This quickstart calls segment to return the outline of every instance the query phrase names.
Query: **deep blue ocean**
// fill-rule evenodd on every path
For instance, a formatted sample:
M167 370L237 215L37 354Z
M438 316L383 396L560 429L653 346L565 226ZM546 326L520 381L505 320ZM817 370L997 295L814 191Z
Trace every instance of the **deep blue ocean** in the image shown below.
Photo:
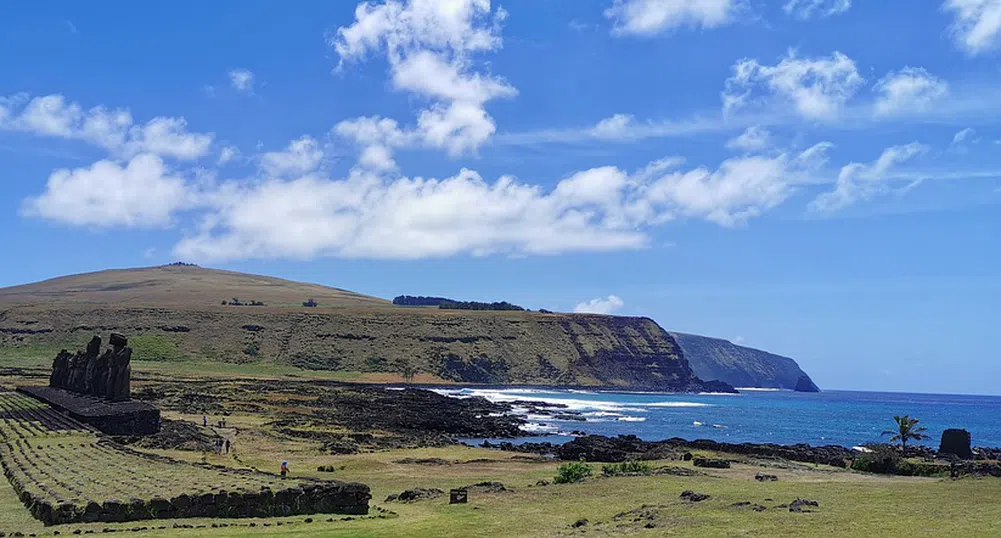
M570 432L575 430L609 436L633 434L650 441L678 437L689 439L709 439L734 443L740 442L856 446L866 442L887 441L881 431L894 428L893 416L906 414L918 418L930 437L921 444L937 448L943 429L962 428L971 431L973 446L1001 447L1001 397L838 391L799 393L788 391L741 391L740 395L635 393L520 389L500 390L469 389L437 390L440 394L461 397L476 395L495 401L511 403L529 419L525 430L545 435L524 438L518 441L548 441L559 443L572 439ZM562 403L586 416L587 422L560 420L530 414L518 405L518 401L540 401Z

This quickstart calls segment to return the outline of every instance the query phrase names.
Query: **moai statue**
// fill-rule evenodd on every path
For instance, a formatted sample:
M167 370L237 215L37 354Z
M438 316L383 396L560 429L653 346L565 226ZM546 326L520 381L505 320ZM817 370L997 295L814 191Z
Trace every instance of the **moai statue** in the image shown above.
M130 401L131 348L127 347L127 340L122 334L112 333L110 340L113 350L110 360L109 386L106 392L108 399L114 401Z
M79 392L89 394L93 394L93 381L95 374L95 369L97 360L100 354L101 342L100 336L95 335L88 344L85 355L85 361L82 365L83 372L79 384Z
M109 366L111 361L111 357L113 352L109 349L92 361L93 367L89 375L90 383L88 394L104 398L106 396L107 390Z
M72 355L66 350L64 349L59 352L54 360L50 377L50 387L59 388L65 388L68 375L69 362Z

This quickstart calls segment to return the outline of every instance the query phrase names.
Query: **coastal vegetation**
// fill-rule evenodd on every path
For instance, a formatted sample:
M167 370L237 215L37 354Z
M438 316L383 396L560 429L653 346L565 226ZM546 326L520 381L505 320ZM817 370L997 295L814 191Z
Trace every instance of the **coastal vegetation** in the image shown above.
M913 440L918 441L926 438L926 427L918 427L919 419L904 415L902 416L894 416L894 420L896 424L896 429L883 431L881 435L891 435L890 442L899 442L901 449L906 449L908 441Z
M583 481L592 475L594 468L583 461L579 462L569 462L561 464L557 469L553 482L557 484L566 484L579 482Z

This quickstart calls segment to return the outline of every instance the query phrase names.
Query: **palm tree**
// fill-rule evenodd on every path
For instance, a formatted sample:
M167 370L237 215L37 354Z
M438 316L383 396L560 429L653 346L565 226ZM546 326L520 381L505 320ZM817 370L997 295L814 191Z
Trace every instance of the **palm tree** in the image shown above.
M889 441L894 442L899 441L902 449L906 448L907 440L921 440L929 437L923 433L926 431L926 427L917 427L919 420L906 415L902 416L893 416L897 426L897 430L885 430L881 435L892 435Z

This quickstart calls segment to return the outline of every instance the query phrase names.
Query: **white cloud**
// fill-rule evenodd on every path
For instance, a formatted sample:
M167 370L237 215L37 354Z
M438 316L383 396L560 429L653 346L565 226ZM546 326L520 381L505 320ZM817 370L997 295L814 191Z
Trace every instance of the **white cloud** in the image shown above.
M679 170L684 160L674 157L654 161L633 174L608 166L589 169L568 176L549 189L504 175L491 183L468 168L445 180L382 175L358 166L345 178L330 178L316 172L292 179L269 176L257 183L226 183L199 197L212 207L204 211L201 230L178 243L174 253L186 259L209 261L254 258L283 258L308 259L320 256L389 259L409 259L488 254L534 255L644 248L651 243L645 230L676 218L700 218L726 226L739 225L786 200L824 159L825 144L798 154L766 158L750 156L723 161L718 170ZM377 141L396 134L393 122L369 117L369 121L340 126L362 141Z
M171 223L173 213L188 204L190 192L183 179L169 170L160 157L150 154L141 154L134 157L124 166L110 160L101 160L86 168L56 170L49 178L45 190L40 196L24 200L21 214L71 225L104 228L114 227L147 228L167 226Z
M891 72L877 82L872 90L878 94L874 107L875 113L881 116L927 110L930 104L943 98L948 94L948 84L943 80L930 74L923 68L906 67L898 71Z
M667 174L647 187L646 199L655 206L661 206L678 215L704 219L725 226L738 226L785 201L792 195L797 184L807 181L810 175L826 162L826 153L831 145L823 143L812 147L797 155L782 154L775 157L749 156L725 160L716 171L699 168L684 172L678 171Z
M1001 39L1001 0L944 0L943 9L952 13L954 19L950 29L959 47L972 55L979 54L997 48Z
M415 132L403 131L395 120L375 116L371 117L361 117L340 122L334 127L333 132L339 136L351 140L361 148L361 154L359 158L358 165L364 168L377 171L388 171L396 168L396 164L393 158L393 149L413 143L416 136Z
M28 99L25 95L4 99L4 112L0 114L0 129L25 132L43 136L50 136L83 141L97 146L126 159L142 153L148 153L185 160L197 159L208 153L214 137L212 133L193 133L188 131L185 118L157 117L142 125L134 124L130 111L123 109L109 109L103 106L97 106L85 111L81 105L67 101L62 95L55 94Z
M886 184L888 173L896 166L927 152L928 146L915 142L907 145L888 147L877 160L869 164L853 163L842 167L833 191L823 193L812 201L809 206L812 211L823 212L833 212L860 201L869 201L889 190Z
M233 88L239 92L251 95L254 93L254 76L253 72L247 69L240 68L228 70L228 74L232 88Z
M747 128L743 133L727 141L726 146L728 149L748 151L748 152L765 150L771 143L772 134L766 129L758 126L753 126Z
M839 52L835 52L829 57L799 58L794 50L790 50L776 66L761 65L756 59L741 59L732 67L733 75L726 81L722 97L725 113L754 105L786 106L790 104L798 115L811 120L832 120L865 81L858 73L854 60Z
M500 78L482 71L474 71L473 54L494 51L501 47L500 27L507 14L502 8L492 11L489 0L410 0L406 2L391 0L377 6L366 2L357 5L354 24L339 29L327 40L340 58L339 69L348 63L365 59L368 55L382 53L388 59L393 87L428 99L430 103L418 113L416 127L402 131L399 139L421 143L427 146L442 149L452 156L475 152L496 130L496 124L484 106L493 99L515 97L517 90ZM392 161L393 143L361 144L362 157L368 167L388 167Z
M977 132L972 128L965 128L955 134L949 146L949 150L955 153L968 153L970 145L978 143L981 139L977 136Z
M268 175L274 177L295 177L314 171L321 163L324 153L316 140L309 136L303 136L298 139L291 141L285 150L276 152L266 152L260 156L260 168Z
M787 14L800 19L823 18L847 12L851 7L851 0L789 0L782 8Z
M595 138L612 139L618 139L627 138L632 129L634 122L634 116L627 114L614 114L614 115L601 120L592 128L591 133Z
M613 21L613 34L620 35L653 36L669 30L684 26L696 28L715 28L732 22L744 7L744 0L614 0L613 5L604 12L605 17Z
M234 146L229 145L221 147L217 161L217 165L221 166L227 164L236 158L240 155L239 149Z
M616 295L610 295L605 298L597 298L577 304L574 308L574 313L584 313L609 315L620 309L624 306L624 301Z

